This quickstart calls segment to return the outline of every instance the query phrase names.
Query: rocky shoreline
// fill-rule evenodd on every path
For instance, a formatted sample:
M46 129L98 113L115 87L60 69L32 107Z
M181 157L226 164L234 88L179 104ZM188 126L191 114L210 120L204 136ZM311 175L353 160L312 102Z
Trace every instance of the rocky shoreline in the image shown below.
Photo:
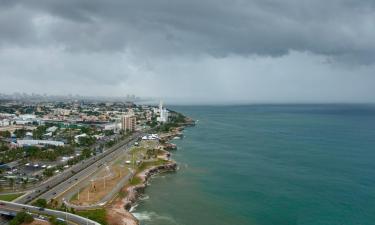
M172 172L177 170L177 163L173 162L167 164L153 167L141 173L139 176L142 180L142 183L137 185L128 187L126 191L127 191L128 194L125 200L125 203L124 208L129 211L133 205L137 202L138 198L143 194L145 189L147 186L147 182L151 176L162 173L168 172Z
M124 224L129 225L139 225L139 221L133 215L129 210L135 205L139 198L142 194L147 186L148 179L154 175L163 173L168 172L173 172L177 170L177 163L172 161L172 162L162 165L154 166L143 171L137 175L141 179L141 183L136 185L124 187L124 192L127 193L126 197L115 203L109 208L109 211L113 212L114 215L110 215L110 220L113 221L113 216L117 217L121 215L122 218L121 223L117 222L111 224L116 225Z
M111 225L138 225L140 224L137 218L129 211L137 202L147 186L148 179L154 175L163 173L168 172L172 172L176 171L178 167L176 162L171 160L167 163L162 165L154 166L146 169L135 175L141 179L141 181L139 184L127 186L123 188L122 192L127 194L124 198L119 198L112 203L108 209L108 221L111 221ZM172 131L165 134L164 145L168 146L168 141L176 137L181 137L183 129L187 126L193 126L195 122L191 119L187 118L185 123L176 128ZM167 151L165 151L165 158L169 158L170 153Z

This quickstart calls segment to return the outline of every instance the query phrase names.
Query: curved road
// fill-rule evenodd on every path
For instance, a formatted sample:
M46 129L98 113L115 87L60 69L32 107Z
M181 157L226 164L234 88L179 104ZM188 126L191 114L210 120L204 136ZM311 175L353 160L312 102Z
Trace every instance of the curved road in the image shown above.
M74 214L55 210L40 208L33 206L22 204L10 202L2 201L0 199L0 210L5 211L11 212L18 211L27 211L38 214L43 214L51 216L55 216L56 218L60 218L66 220L69 224L80 225L99 225L101 224L94 221L88 219Z

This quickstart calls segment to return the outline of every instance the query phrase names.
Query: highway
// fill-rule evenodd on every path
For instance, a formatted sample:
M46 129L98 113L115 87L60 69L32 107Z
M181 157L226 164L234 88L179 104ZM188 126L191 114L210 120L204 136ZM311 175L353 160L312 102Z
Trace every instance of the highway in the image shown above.
M86 168L77 173L63 182L52 188L46 192L39 196L39 198L45 199L48 201L54 198L55 198L65 191L69 189L89 176L97 171L99 167L108 162L115 160L116 156L122 151L127 150L133 145L135 141L130 142L124 146L120 147L115 151L114 151L97 161Z
M104 152L78 163L60 174L53 177L34 189L34 190L27 193L23 196L15 200L15 202L23 204L29 203L37 198L43 198L47 200L50 200L58 195L68 189L75 184L95 172L100 166L106 162L112 161L116 156L117 154L133 145L136 140L144 134L140 132L137 132L114 146L108 149Z
M40 208L33 206L22 204L4 201L0 201L0 210L3 211L10 212L10 213L22 211L28 211L32 213L38 214L42 214L52 216L63 219L69 224L76 225L100 225L100 224L96 222L80 216L73 214L55 210Z

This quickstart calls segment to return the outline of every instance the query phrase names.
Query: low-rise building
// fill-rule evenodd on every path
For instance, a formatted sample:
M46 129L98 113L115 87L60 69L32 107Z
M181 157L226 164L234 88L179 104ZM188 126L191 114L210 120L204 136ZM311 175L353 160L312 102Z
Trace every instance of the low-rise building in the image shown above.
M82 137L86 137L89 136L85 133L82 134L74 136L74 139L76 143L79 143L79 139Z
M43 140L17 140L17 142L16 144L21 147L28 146L45 145L62 146L64 146L64 142L59 141Z

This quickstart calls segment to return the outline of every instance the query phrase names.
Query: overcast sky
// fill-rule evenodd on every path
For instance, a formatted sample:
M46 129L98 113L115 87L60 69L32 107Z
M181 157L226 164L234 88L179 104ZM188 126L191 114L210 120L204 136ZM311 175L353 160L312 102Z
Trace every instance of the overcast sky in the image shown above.
M0 92L6 93L21 92L31 93L97 95L104 96L124 96L128 94L192 103L223 102L375 102L375 0L369 0L176 0L23 0L0 0Z

